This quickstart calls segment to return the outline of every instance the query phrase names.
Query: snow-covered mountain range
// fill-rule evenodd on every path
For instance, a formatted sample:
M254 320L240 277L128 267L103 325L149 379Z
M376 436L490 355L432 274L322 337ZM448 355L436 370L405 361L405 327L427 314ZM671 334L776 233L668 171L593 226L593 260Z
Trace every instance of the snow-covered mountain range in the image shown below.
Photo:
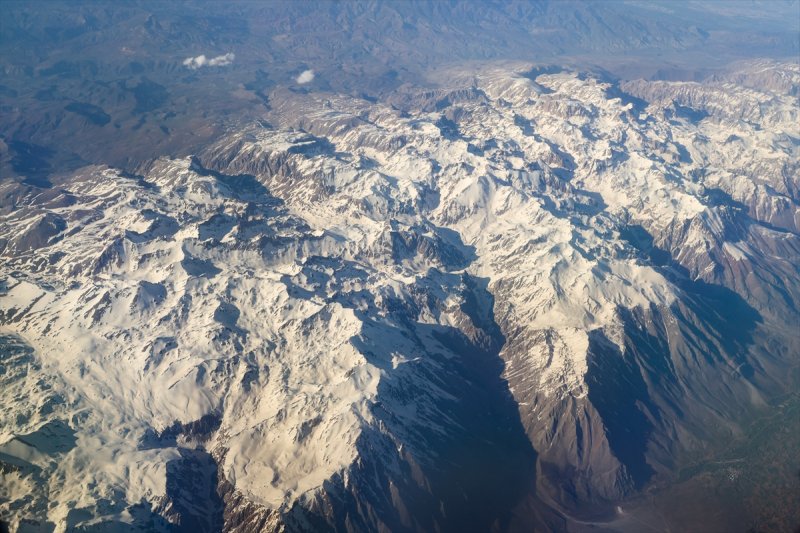
M596 75L516 63L473 64L437 70L428 88L404 86L379 102L327 92L280 88L269 94L269 121L244 122L189 158L156 158L130 173L104 166L84 166L45 189L0 181L0 513L13 529L192 531L438 531L555 530L599 524L622 531L642 527L622 506L643 507L640 494L674 481L683 466L710 456L797 384L800 283L800 70L796 64L750 61L704 82L610 81Z

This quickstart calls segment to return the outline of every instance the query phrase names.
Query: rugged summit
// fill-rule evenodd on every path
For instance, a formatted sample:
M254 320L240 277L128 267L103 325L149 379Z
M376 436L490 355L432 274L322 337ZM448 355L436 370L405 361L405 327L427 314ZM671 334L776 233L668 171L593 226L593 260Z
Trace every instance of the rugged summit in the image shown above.
M158 158L129 173L105 166L83 167L45 188L0 182L1 327L0 510L21 531L35 523L61 531L104 531L117 528L170 531L385 531L552 530L596 524L631 532L658 513L640 495L678 481L683 468L712 458L732 440L746 437L749 422L796 390L800 288L800 183L798 172L800 68L793 64L749 62L706 82L613 82L596 75L514 63L438 70L435 90L407 85L380 101L324 92L278 89L269 94L269 122L243 123L189 158ZM714 524L739 520L731 513Z

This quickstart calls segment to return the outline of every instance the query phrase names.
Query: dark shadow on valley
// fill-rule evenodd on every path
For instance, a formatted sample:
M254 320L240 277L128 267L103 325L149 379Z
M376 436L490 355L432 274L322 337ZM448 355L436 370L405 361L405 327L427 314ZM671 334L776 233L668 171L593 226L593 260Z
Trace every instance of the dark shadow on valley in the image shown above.
M259 203L269 201L275 205L283 205L283 201L271 195L267 188L257 180L255 176L248 174L239 174L235 175L227 174L203 166L199 158L193 156L191 159L190 170L202 176L211 176L228 187L232 195L232 197L245 200L257 200Z
M599 413L605 425L610 446L614 454L624 465L636 487L641 488L655 473L647 461L647 447L656 424L661 424L662 416L682 418L681 406L685 399L679 382L688 376L678 376L673 360L676 355L699 358L713 373L731 371L728 361L733 358L739 378L747 380L753 378L755 370L748 358L748 347L752 344L754 330L762 320L760 314L735 292L725 287L690 279L687 270L675 262L669 252L653 246L653 237L641 226L630 226L621 233L622 237L640 252L641 256L684 293L681 306L674 306L669 310L679 323L674 324L686 332L686 338L694 341L671 348L665 329L670 318L654 305L645 310L618 308L624 325L625 349L624 353L598 329L590 335L589 363L586 377L589 398ZM651 398L651 390L658 390L659 398ZM689 378L712 379L708 376L689 376ZM652 334L652 327L661 334Z
M115 531L168 531L172 533L215 533L223 530L224 503L218 492L218 466L214 458L200 446L190 448L178 443L178 437L183 436L190 440L203 440L219 428L221 420L218 414L211 413L189 423L175 422L161 432L149 430L139 443L139 450L166 448L177 448L180 457L166 462L166 495L168 500L162 509L155 510L145 501L127 508L134 519L132 523L105 522L96 525L70 529L68 531L95 532L108 531L110 527ZM86 517L75 515L74 519L88 519L91 515ZM172 523L166 521L164 516L169 516ZM125 501L122 494L118 501Z
M534 487L536 455L521 423L518 407L502 374L505 364L498 354L506 341L493 315L494 300L488 288L488 279L430 269L427 276L416 281L409 291L416 296L411 300L393 296L380 304L388 316L380 320L374 295L363 291L334 296L335 301L352 309L363 323L362 333L351 341L370 363L383 371L372 413L379 426L368 426L358 440L359 459L352 467L347 483L337 475L326 483L324 500L314 504L325 508L325 521L295 505L287 517L287 524L311 524L315 530L373 529L377 519L393 532L418 531L484 531L507 528L514 508ZM339 282L349 272L357 276L358 267L336 258L320 258L315 272L304 272L303 277L320 289L310 291L295 285L288 276L283 280L291 294L297 291L325 298L332 277L319 268L336 269ZM459 309L466 321L459 327L421 322L417 318L423 305L441 314L446 296L460 292L464 297ZM456 237L466 259L475 257L456 235L448 234L443 239L451 244ZM394 244L408 253L410 239L398 239ZM395 359L398 349L409 360L398 365ZM402 446L391 437L397 434Z

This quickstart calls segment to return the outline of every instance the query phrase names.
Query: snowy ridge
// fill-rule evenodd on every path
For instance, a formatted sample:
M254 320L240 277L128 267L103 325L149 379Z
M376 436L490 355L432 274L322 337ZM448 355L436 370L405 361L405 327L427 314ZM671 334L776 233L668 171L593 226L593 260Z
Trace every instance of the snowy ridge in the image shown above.
M739 85L723 92L745 106L757 98L761 115L730 118L732 106L714 86L668 87L643 82L624 88L570 71L531 75L528 64L438 74L456 86L407 100L409 111L338 95L277 91L270 96L273 129L247 124L191 158L154 160L132 175L104 167L86 167L57 187L0 219L0 319L5 367L18 369L3 375L0 457L0 509L55 524L57 531L106 521L141 525L140 514L165 531L190 515L172 489L176 465L192 460L207 466L209 478L196 484L221 487L226 529L250 522L268 530L342 526L345 514L360 529L395 523L412 530L445 527L456 519L446 508L474 495L449 489L445 457L475 458L451 454L460 439L495 440L493 420L507 416L510 399L521 432L542 459L574 472L578 496L602 502L624 497L659 459L630 458L615 448L614 422L592 396L598 367L647 355L631 337L648 331L671 360L671 371L700 376L695 349L717 352L719 364L741 368L744 356L726 343L719 324L703 318L697 282L732 288L766 316L775 301L793 313L798 292L798 176L785 172L797 163L799 133L792 98ZM474 413L472 404L494 387L486 414ZM742 396L756 397L769 376L766 363L762 375ZM41 432L56 434L54 450L36 444ZM349 498L362 502L359 512L343 511ZM448 104L433 112L429 98L446 98ZM197 523L213 530L211 515ZM439 510L418 502L440 501Z
M354 427L367 417L362 403L372 395L378 375L347 343L359 330L359 322L341 306L290 297L280 277L294 275L293 264L271 269L247 244L260 237L275 238L294 232L293 221L279 214L272 220L270 203L248 203L234 196L232 188L189 170L189 161L157 162L147 188L108 170L96 170L89 181L73 183L68 191L78 199L76 206L52 209L73 228L80 227L80 240L67 237L48 250L61 256L46 278L53 286L37 293L36 285L7 276L3 311L26 310L15 322L37 353L55 355L44 358L51 367L45 371L62 377L64 395L93 414L81 425L97 439L126 427L135 432L114 440L134 444L148 427L160 432L176 421L188 423L210 413L230 412L231 425L225 427L231 480L276 507L290 494L318 487L330 474L353 461ZM323 365L293 359L299 355L325 358ZM42 256L18 253L18 266ZM318 443L312 430L318 424L327 444ZM236 391L252 392L238 402L222 402L237 395ZM307 334L321 327L331 329L318 338ZM87 485L68 478L65 485L78 489ZM306 367L302 377L289 375L289 369ZM273 399L280 394L291 394L294 402ZM236 459L240 456L250 458L246 470ZM279 377L264 389L269 372ZM265 429L270 428L269 446L263 446ZM58 281L90 279L90 284ZM160 488L151 488L156 495L163 491L163 473ZM302 425L317 420L302 434ZM182 218L177 222L169 217L176 212ZM283 232L271 225L287 224Z

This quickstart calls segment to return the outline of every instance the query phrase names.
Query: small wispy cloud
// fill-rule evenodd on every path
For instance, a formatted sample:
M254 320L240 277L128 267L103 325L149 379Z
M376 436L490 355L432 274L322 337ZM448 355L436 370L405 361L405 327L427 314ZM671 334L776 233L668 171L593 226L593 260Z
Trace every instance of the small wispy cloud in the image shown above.
M309 69L304 71L295 79L298 84L305 84L314 80L315 74L313 70Z
M195 70L205 66L215 67L231 65L235 58L235 53L228 53L223 55L217 56L209 59L205 55L201 55L187 58L183 61L183 65L193 70Z
M208 63L209 66L226 66L232 63L235 58L235 54L231 53L228 53L223 55L210 59Z

